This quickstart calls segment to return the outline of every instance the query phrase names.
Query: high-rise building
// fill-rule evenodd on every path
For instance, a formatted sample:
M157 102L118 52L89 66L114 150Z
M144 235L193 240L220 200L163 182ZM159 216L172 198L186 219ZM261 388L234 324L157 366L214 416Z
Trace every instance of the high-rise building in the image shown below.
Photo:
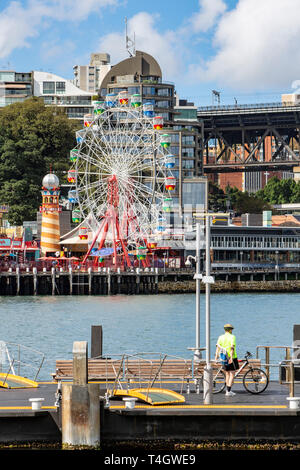
M100 87L100 85L104 78L111 68L110 62L110 58L109 54L105 53L92 53L91 56L89 65L76 65L73 67L74 77L73 81L76 86L81 89L93 94L97 94Z

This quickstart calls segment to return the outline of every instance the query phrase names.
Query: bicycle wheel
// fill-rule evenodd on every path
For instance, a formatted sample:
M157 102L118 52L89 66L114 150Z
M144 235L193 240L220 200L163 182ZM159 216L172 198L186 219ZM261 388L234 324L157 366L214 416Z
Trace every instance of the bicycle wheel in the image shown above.
M224 374L223 370L219 369L218 371L213 371L213 392L214 394L219 393L223 391L226 385L225 372Z
M263 370L256 368L250 368L245 374L243 378L243 384L246 390L250 393L254 394L258 394L264 392L268 385L269 380L266 374Z

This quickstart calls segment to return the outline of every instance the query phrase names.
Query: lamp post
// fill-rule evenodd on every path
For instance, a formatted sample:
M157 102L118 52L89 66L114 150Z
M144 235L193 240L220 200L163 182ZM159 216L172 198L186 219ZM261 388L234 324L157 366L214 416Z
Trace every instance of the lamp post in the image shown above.
M201 278L200 271L200 247L201 227L198 222L196 225L196 256L188 255L186 262L186 266L190 266L191 264L189 260L192 259L196 262L196 273L195 277L196 281L196 306L195 339L194 358L196 361L202 358L200 347L200 282Z
M206 262L205 277L203 277L201 281L205 283L206 291L206 353L206 364L204 369L203 384L203 400L205 404L212 404L212 369L210 359L211 355L210 344L210 285L214 283L214 279L210 274L211 263L210 262L210 216L206 214Z
M242 272L243 268L242 266L243 262L243 251L240 251L240 269Z

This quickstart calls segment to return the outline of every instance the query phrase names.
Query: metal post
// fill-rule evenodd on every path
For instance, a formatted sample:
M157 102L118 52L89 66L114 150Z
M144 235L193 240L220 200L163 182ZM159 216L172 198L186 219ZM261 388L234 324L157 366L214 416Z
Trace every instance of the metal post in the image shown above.
M202 356L200 350L200 278L197 277L196 280L196 337L195 346L194 359L197 360L201 359ZM197 223L196 226L196 274L199 275L200 273L200 223Z
M205 282L206 290L206 365L204 370L203 393L203 400L205 404L212 404L212 372L210 358L211 354L210 347L210 281L209 283L210 272L210 216L206 214L206 284Z
M294 379L294 364L292 360L290 362L290 369L289 367L290 372L289 383L290 381L289 390L289 395L290 397L294 397L295 388Z

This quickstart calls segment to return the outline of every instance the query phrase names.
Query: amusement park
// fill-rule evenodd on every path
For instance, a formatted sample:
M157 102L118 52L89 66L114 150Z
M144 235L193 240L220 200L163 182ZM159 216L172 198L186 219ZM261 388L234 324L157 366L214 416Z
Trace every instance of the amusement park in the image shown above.
M78 270L106 268L125 271L134 268L147 269L168 266L179 267L183 261L179 252L169 246L168 241L174 234L171 213L175 210L172 195L176 187L176 178L172 172L175 165L175 156L170 153L171 136L164 129L164 118L155 114L152 103L142 103L141 94L130 95L126 90L118 93L108 93L104 101L93 101L94 114L85 115L83 128L76 132L76 147L70 151L70 167L67 174L68 205L72 230L61 235L60 218L63 211L60 201L60 182L56 174L51 171L42 179L42 203L40 207L41 224L40 239L26 241L24 229L22 237L0 238L0 245L2 270L16 266L23 270L33 266L40 270L51 267L59 268L63 270L71 267ZM182 233L176 233L175 238L182 238Z

